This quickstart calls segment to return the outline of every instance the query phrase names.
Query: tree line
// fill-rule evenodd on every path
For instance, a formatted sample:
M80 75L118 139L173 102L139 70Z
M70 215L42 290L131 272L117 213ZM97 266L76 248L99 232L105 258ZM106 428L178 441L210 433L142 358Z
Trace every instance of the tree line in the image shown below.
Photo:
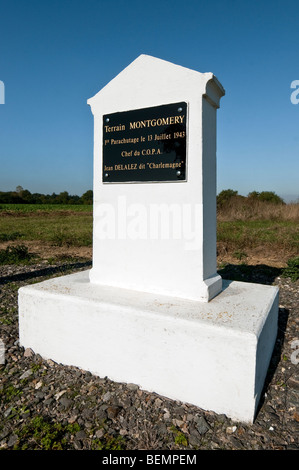
M217 206L219 209L224 207L230 204L230 205L235 203L242 202L250 205L258 201L265 202L278 205L278 204L283 205L285 204L284 200L273 191L264 191L260 192L254 191L250 192L247 196L243 196L239 195L237 191L231 189L227 189L220 192L217 196Z
M71 195L66 191L61 192L58 194L55 193L49 194L32 193L28 190L18 186L15 191L1 192L0 190L0 203L11 204L73 204L77 205L84 204L93 204L93 191L91 190L86 191L82 196L75 195Z
M50 194L31 193L29 190L25 189L18 185L15 191L3 192L0 191L0 203L13 204L89 204L93 204L93 191L91 190L86 191L82 196L75 195L71 195L66 191L61 192L58 194L54 193ZM273 192L269 191L258 192L254 191L245 196L239 195L237 190L227 189L220 192L217 196L217 207L220 208L230 203L242 200L248 203L252 203L255 201L260 201L269 202L275 204L285 204L282 198Z

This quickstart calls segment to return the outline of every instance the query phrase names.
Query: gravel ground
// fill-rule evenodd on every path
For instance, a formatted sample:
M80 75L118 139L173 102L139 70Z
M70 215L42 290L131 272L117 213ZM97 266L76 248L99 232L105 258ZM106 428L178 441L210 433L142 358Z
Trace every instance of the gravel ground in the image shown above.
M75 367L64 366L42 358L30 350L24 350L18 343L18 323L17 294L19 287L63 274L89 268L89 263L77 262L72 265L60 264L50 266L45 263L23 266L0 266L0 337L5 347L5 363L0 366L0 449L9 450L65 449L84 450L190 450L298 450L298 440L299 402L298 398L299 380L298 366L299 356L298 314L299 310L299 283L280 276L279 270L265 267L228 266L221 271L222 277L279 285L280 292L279 331L258 413L254 424L250 425L234 422L227 417L141 390L134 384L115 383L104 377L98 377Z

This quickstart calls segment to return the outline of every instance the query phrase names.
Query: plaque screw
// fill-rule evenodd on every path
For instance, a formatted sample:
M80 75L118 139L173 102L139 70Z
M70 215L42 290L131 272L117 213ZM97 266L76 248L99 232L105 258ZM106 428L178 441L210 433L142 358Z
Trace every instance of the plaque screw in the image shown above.
M176 173L177 176L180 176L181 175L181 171L179 169Z
M108 122L111 120L107 117L105 121Z
M104 176L106 177L104 178L106 178L110 177L109 176L108 172L107 174L106 172Z
M182 112L183 108L181 107L179 107L178 110L178 112Z

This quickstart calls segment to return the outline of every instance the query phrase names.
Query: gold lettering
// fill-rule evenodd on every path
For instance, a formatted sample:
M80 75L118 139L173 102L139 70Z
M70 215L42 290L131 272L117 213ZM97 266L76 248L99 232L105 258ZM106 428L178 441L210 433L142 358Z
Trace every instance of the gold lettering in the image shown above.
M133 150L129 151L131 152L123 151L121 152L121 156L124 157L131 157L133 154Z
M133 163L129 164L125 164L125 165L120 164L116 164L114 165L114 169L117 171L132 170L136 170L137 168L137 163Z
M115 126L110 126L106 125L104 126L105 130L105 132L110 132L121 131L125 130L125 125L120 125L122 124Z
M153 127L165 125L171 125L181 123L183 123L184 117L186 116L182 115L176 115L178 116L173 116L163 117L155 119L139 121L130 122L130 129L138 129L147 127Z
M167 140L171 138L171 134L168 134L164 133L159 135L155 134L155 140Z
M147 165L149 169L170 169L180 168L181 166L181 162L167 163L159 162L161 163L147 162Z

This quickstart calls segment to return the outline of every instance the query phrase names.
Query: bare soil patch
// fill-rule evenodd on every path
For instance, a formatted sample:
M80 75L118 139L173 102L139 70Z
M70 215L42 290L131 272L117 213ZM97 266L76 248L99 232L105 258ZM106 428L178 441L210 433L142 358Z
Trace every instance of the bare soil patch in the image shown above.
M69 258L92 259L92 247L88 246L54 246L50 243L35 241L19 241L0 242L0 249L5 249L9 246L16 246L21 244L27 247L29 252L33 254L42 260L48 260L54 258L69 257Z

